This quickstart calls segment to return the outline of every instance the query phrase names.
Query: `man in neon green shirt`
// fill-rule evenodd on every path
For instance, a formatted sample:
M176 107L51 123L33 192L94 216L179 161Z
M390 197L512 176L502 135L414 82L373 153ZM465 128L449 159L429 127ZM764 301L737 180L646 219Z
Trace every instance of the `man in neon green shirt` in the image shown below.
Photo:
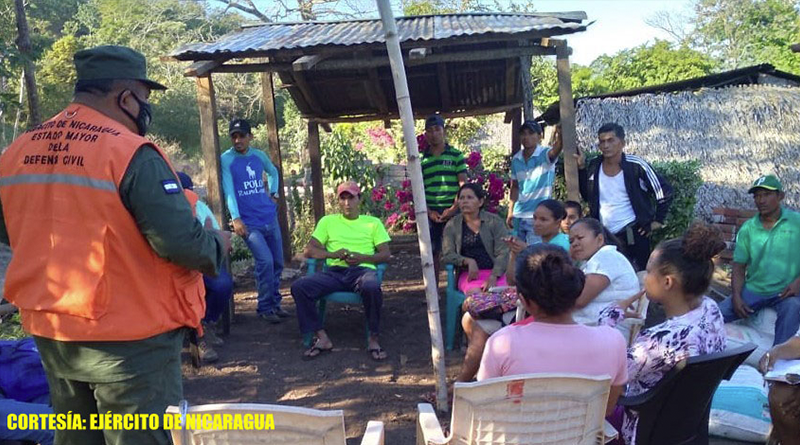
M359 214L361 191L355 182L347 181L337 187L338 202L341 213L323 217L318 223L305 250L306 257L327 261L327 270L300 279L293 283L291 292L296 304L298 322L302 334L315 333L316 338L311 348L304 353L304 358L310 359L330 350L334 347L319 318L316 304L319 299L333 292L356 292L361 296L369 328L368 350L374 360L378 361L386 359L387 355L378 342L382 293L377 277L375 264L386 262L390 259L389 243L390 238L383 224L378 218Z
M759 213L744 223L737 234L732 273L732 297L720 303L719 307L726 322L744 318L766 307L774 307L777 312L774 344L781 344L793 336L800 326L800 240L800 214L780 206L784 196L783 186L775 175L766 175L757 179L749 189Z

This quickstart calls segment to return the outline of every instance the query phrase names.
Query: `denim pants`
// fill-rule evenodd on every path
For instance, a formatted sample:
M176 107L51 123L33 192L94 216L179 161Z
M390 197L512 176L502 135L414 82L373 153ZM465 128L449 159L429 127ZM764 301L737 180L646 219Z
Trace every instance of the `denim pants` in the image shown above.
M202 321L214 323L217 322L222 314L228 306L233 290L233 279L224 265L219 270L217 277L211 277L203 274L203 280L205 285L206 293L205 297L207 306L205 315Z
M538 243L542 241L541 237L535 234L533 230L533 218L520 218L514 217L513 220L515 236L530 245Z
M746 286L742 289L742 299L753 311L757 312L762 309L768 307L773 307L777 313L777 318L775 328L775 334L774 345L780 344L786 341L796 334L800 326L800 296L796 295L787 297L781 300L777 294L771 295L761 295L748 290ZM723 316L726 323L740 318L734 309L732 298L731 297L719 303L719 308Z
M318 313L317 300L333 292L357 292L361 297L367 319L370 334L377 335L380 327L380 313L382 305L382 293L375 269L363 267L330 267L328 270L304 277L294 282L291 288L291 294L295 301L298 320L301 332L305 334L320 331L324 327Z
M255 272L258 295L257 314L270 313L280 308L281 295L279 290L281 275L284 267L283 258L281 234L276 217L271 224L260 226L246 226L249 232L245 242L252 253L255 261Z

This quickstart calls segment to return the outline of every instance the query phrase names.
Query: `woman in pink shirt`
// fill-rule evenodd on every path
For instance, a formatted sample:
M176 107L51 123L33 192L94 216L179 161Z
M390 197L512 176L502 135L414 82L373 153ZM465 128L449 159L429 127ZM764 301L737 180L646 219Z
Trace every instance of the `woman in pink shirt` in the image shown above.
M520 254L516 264L516 285L522 302L535 321L528 319L505 327L490 337L485 348L477 376L479 381L489 378L530 373L567 373L610 376L612 385L608 405L611 412L627 380L626 341L617 330L604 326L595 327L578 324L573 319L572 314L585 283L585 277L582 271L573 265L567 254L562 248L549 244L537 244L527 248Z

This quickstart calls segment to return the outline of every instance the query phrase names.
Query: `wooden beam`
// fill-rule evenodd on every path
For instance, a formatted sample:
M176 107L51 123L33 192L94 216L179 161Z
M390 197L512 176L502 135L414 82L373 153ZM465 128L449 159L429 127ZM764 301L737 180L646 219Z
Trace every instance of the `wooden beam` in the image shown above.
M436 69L437 67L437 75L439 90L441 97L441 104L443 110L449 110L452 105L452 100L450 92L449 80L447 70L446 63L438 63Z
M200 77L204 76L210 72L224 63L228 59L218 59L220 60L203 61L199 61L192 64L184 70L184 77Z
M315 54L311 55L305 55L297 59L292 63L292 67L293 71L299 71L308 70L314 67L318 63L323 60L329 57L329 55L323 54Z
M551 55L555 54L555 48L536 46L475 51L463 51L429 55L420 59L414 59L406 58L405 63L410 66L414 66L447 62L458 62L496 60L516 57L538 55ZM349 58L321 60L313 68L317 70L349 70L375 68L389 65L389 60L387 56L356 59ZM260 63L225 65L221 65L214 69L214 73L234 72L294 71L291 63Z
M534 120L533 109L533 86L530 72L531 70L532 63L531 59L532 55L522 55L519 57L520 65L520 78L523 96L523 112L524 120ZM525 41L521 41L518 43L524 47L531 44L531 42Z
M369 80L364 82L364 87L368 98L371 104L380 111L381 114L388 114L388 104L378 76L377 68L372 68L368 70L368 76Z
M444 111L437 109L429 109L415 108L414 112L416 119L423 119L431 114L438 112L444 117L448 118L473 116L500 113L504 113L510 110L521 107L522 103L517 103L494 107L486 107L452 111ZM359 122L388 120L399 119L397 112L392 112L386 115L376 114L369 114L349 116L326 116L304 115L303 118L312 119L321 124L326 123Z
M273 77L272 73L261 73L262 92L268 136L269 151L272 162L278 168L278 180L279 184L278 191L278 222L280 227L283 249L283 257L286 264L291 261L293 254L291 250L291 234L289 230L287 206L284 185L284 177L281 152L275 103Z
M424 48L414 48L409 51L409 59L411 60L415 60L424 58L429 54L431 53L430 48L426 47L422 47Z
M291 63L238 63L240 64L220 65L212 71L215 73L240 73L263 72L273 72L292 71L292 67Z
M297 87L300 92L312 110L316 114L321 114L323 113L322 109L318 103L315 96L313 94L310 86L306 80L304 72L294 72L293 75Z
M523 113L522 109L518 108L518 109L508 112L508 114L512 114L511 125L512 123L511 148L511 154L512 156L519 152L521 147L520 134L519 135L522 122L522 117Z
M318 123L314 121L308 121L308 148L312 173L312 198L315 221L318 222L325 214L324 195L322 177L322 173L319 132Z
M557 50L557 61L556 65L559 90L560 118L566 180L568 200L580 201L577 161L574 156L577 152L577 141L574 102L572 92L569 59L569 48L565 45L558 45Z
M330 124L326 123L320 123L320 127L327 133L331 133L332 132L332 128Z
M516 65L517 59L506 59L506 72L505 81L506 91L505 91L507 103L513 101L517 91L517 84L516 80L520 77L516 70Z
M225 228L230 227L226 218L227 212L222 190L221 178L220 149L218 134L216 102L214 88L211 75L196 78L197 94L197 100L200 118L200 125L201 147L205 166L207 186L207 198L209 206L222 227Z

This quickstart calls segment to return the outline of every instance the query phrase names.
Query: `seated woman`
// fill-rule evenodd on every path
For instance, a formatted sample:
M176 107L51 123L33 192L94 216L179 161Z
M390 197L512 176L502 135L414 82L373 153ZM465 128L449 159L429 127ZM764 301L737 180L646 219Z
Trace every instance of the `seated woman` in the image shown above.
M690 357L720 352L726 348L726 337L722 315L715 301L704 295L710 284L714 268L712 258L726 248L719 231L703 223L694 223L681 237L660 243L652 253L647 264L645 282L645 290L602 310L600 323L614 326L624 319L636 315L627 309L645 292L649 299L662 305L668 319L662 323L643 330L628 349L628 384L625 396L635 396L646 392L657 385L663 376L679 362ZM638 417L634 411L625 410L621 431L626 444L635 444L635 440Z
M506 327L493 335L487 342L476 378L480 381L489 378L528 373L573 373L589 375L611 375L611 392L608 403L609 411L613 410L617 399L627 380L626 343L620 332L605 326L586 326L575 322L572 315L585 282L585 276L572 262L564 250L550 244L535 244L521 253L516 265L516 278L518 293L525 308L533 317Z
M462 327L469 341L467 350L461 370L456 380L460 382L471 381L477 373L486 342L491 335L514 321L516 311L512 310L505 313L498 319L475 319L467 310L468 301L464 301ZM560 225L566 214L564 207L559 201L549 199L541 202L536 208L534 214L534 233L542 238L542 242L536 244L551 244L560 248L567 252L569 248L568 237L560 231ZM509 244L509 253L508 266L506 272L506 283L510 286L514 286L516 282L514 273L516 256L529 246L523 241L514 237L505 237L505 241Z
M466 272L458 275L458 289L467 295L478 290L488 291L492 287L506 285L505 274L508 258L508 247L503 240L507 230L502 219L496 215L482 210L485 194L480 184L468 183L460 187L457 196L457 202L460 212L448 222L444 229L442 263L452 264L458 268L466 268Z
M570 227L570 254L574 260L580 262L582 271L586 274L586 284L576 304L577 309L574 315L576 321L583 324L596 324L601 311L610 304L626 299L640 290L639 280L634 269L626 257L617 250L618 241L597 219L585 218L577 221ZM630 330L630 321L616 326L627 340Z
M557 245L567 251L569 250L569 236L561 232L561 225L563 220L568 216L564 206L559 200L547 199L539 203L534 212L534 222L533 220L534 233L542 238L542 243L548 243Z
M774 435L781 445L800 445L800 385L792 385L781 382L770 382L769 403ZM760 360L760 370L765 373L772 369L777 360L800 360L800 330L797 335L783 343L775 346Z

